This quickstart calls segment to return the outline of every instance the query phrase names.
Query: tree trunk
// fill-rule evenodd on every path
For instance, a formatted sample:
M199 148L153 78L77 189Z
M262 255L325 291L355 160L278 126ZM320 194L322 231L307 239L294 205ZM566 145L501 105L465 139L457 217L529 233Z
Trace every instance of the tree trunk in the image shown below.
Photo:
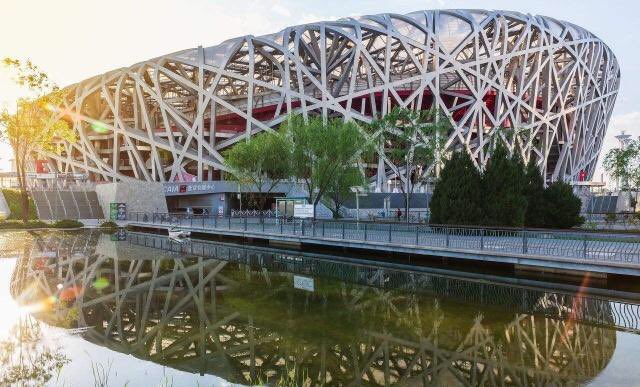
M29 217L29 203L28 196L26 188L26 174L25 172L24 157L17 160L16 165L21 198L22 219L24 223L28 223Z

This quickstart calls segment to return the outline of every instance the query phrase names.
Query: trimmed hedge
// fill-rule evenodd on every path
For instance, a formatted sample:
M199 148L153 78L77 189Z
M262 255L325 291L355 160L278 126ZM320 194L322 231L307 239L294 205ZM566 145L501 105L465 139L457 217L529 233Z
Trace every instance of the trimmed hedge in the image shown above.
M80 228L84 226L85 225L81 222L76 220L67 219L63 219L54 223L52 226L54 228Z
M115 222L111 221L105 221L107 222L103 222L100 226L102 228L118 228L118 226Z
M21 195L19 190L11 189L2 189L2 192L8 204L11 213L8 219L11 220L22 220L22 216L23 212L21 201ZM29 195L29 206L28 219L33 220L37 220L37 213L35 205L33 199Z

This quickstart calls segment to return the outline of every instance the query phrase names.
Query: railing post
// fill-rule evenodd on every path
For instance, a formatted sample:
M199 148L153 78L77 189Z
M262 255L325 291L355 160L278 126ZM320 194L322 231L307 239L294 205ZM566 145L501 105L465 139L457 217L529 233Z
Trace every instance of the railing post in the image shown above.
M244 231L247 231L247 219L245 216L244 221Z
M445 228L446 238L446 247L449 248L450 244L450 236L449 238L450 231L448 227Z
M284 218L280 221L280 232L281 236L283 234L283 230Z
M312 234L314 238L316 235L316 221L314 220L312 220Z
M415 242L416 247L419 243L419 226L416 225L416 229Z
M364 223L364 241L367 241L368 237L367 239L367 232L368 230L367 223Z
M304 228L305 222L304 224L304 220L305 219L301 220L301 235L304 236L305 230L305 226Z
M345 237L345 224L346 223L342 222L342 238L344 241Z
M265 231L265 220L261 217L262 229L263 234Z
M484 248L484 237L485 231L486 230L482 229L480 231L481 240L480 238L480 250L483 250Z
M586 258L587 258L587 247L588 243L587 238L587 234L584 234L583 237L583 257Z
M325 234L325 222L322 222L322 235L324 238Z
M294 218L293 225L293 235L296 235L296 222Z
M527 243L527 233L524 229L522 232L522 240L523 246L522 250L523 254L526 254L528 250Z
M228 221L228 230L231 230L231 216L229 216Z
M217 216L214 215L214 228L217 228Z
M193 227L193 217L191 217L190 220L190 225L192 229ZM203 227L204 229L204 225L203 223Z
M392 224L389 223L388 226L388 242L391 243L392 239Z

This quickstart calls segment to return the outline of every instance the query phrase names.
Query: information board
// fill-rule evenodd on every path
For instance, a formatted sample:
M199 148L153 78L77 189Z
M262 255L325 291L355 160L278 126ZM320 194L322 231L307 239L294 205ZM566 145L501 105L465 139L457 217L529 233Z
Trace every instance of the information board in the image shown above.
M110 220L126 220L126 203L110 203Z
M311 204L295 204L294 207L294 217L299 218L313 218L313 210L314 206Z

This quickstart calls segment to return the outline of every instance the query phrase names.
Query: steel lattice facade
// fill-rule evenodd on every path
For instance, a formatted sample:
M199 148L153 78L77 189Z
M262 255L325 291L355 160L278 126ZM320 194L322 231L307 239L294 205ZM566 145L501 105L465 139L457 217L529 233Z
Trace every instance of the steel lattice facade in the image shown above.
M57 112L71 122L79 137L75 143L65 143L61 154L45 154L50 169L60 172L89 172L95 180L119 180L128 177L152 181L217 180L225 169L222 151L248 136L277 127L292 112L340 117L366 123L397 105L424 110L435 105L447 113L454 126L448 138L447 149L469 151L481 168L488 161L490 144L497 138L526 159L534 158L549 180L578 180L580 176L592 177L619 87L620 73L614 54L601 40L581 27L547 17L500 11L462 10L419 11L404 15L386 14L299 25L268 36L247 36L229 40L214 47L188 49L100 75L68 87L68 98ZM398 169L383 159L370 167L371 184L385 190L384 182L398 175ZM501 128L525 129L507 131Z

